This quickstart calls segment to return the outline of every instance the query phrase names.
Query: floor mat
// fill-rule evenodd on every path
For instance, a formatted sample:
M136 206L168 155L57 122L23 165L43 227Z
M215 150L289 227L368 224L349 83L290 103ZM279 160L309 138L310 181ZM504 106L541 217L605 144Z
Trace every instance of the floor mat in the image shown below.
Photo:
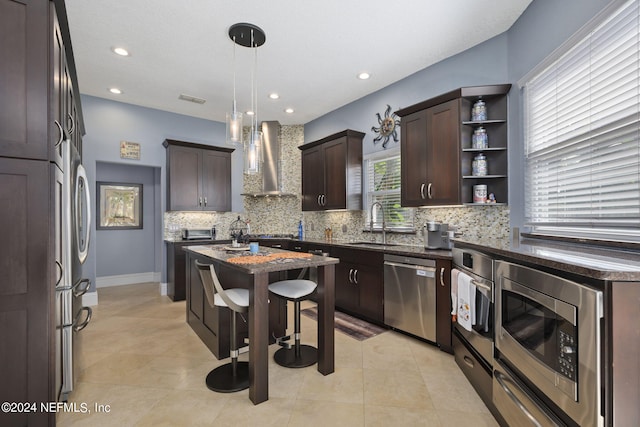
M335 330L339 331L357 340L362 341L380 334L387 331L387 329L373 324L361 319L359 319L339 311L335 311ZM302 314L317 321L317 311L316 307L312 307L301 310L301 314Z

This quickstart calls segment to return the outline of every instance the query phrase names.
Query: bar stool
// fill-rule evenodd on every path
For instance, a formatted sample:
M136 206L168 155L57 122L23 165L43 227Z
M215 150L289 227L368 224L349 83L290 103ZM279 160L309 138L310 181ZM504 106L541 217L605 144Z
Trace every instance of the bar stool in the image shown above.
M316 348L308 345L300 345L300 302L306 299L315 291L317 284L313 281L302 279L294 279L275 282L269 285L269 291L278 296L294 303L294 315L295 319L294 330L294 338L295 342L293 346L287 342L292 337L290 335L276 339L276 342L283 347L274 353L274 359L276 363L282 366L292 368L297 368L306 367L317 363L318 357Z
M196 259L195 264L199 271L209 306L227 307L231 310L230 347L231 362L220 366L212 370L206 377L206 385L210 390L223 393L229 393L247 389L249 385L249 369L248 362L238 362L239 353L236 335L236 313L247 313L249 304L249 290L237 288L223 289L218 278L213 265L199 263Z

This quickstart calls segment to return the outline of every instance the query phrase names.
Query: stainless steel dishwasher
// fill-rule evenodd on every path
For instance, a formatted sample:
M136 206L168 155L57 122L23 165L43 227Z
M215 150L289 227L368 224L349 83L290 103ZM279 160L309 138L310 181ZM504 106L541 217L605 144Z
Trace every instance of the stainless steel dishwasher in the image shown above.
M434 342L436 341L436 283L435 278L436 264L434 260L394 255L384 255L384 316L385 324L394 328Z

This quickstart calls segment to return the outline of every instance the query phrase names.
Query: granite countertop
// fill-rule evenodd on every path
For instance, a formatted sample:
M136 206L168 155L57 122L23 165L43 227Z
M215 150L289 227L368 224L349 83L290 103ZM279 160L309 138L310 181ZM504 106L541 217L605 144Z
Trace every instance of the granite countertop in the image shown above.
M170 243L204 243L202 242L214 244L221 243L227 243L231 241L230 239L184 239L181 237L171 237L163 239L165 242Z
M329 241L320 239L306 239L299 242L310 244L326 245L340 248L357 249L381 252L395 255L434 259L443 259L452 260L451 250L447 249L427 249L422 246L418 246L397 244L390 244L384 245L380 243L362 241L358 242L354 242L333 240Z
M479 239L471 241L463 238L455 238L454 247L466 247L506 259L534 264L599 280L614 281L640 281L640 252L629 250L610 249L580 244L556 242L539 239L523 238L514 241L507 239Z
M275 258L265 262L246 264L234 264L227 261L231 258L247 256L267 256L273 254L283 254L290 253L293 255L300 255L299 253L273 248L265 247L261 247L257 254L250 253L249 251L227 250L228 245L197 245L187 246L183 250L224 262L226 266L248 274L253 274L269 272L274 272L305 268L322 266L339 263L339 259L335 258L316 255L306 258Z

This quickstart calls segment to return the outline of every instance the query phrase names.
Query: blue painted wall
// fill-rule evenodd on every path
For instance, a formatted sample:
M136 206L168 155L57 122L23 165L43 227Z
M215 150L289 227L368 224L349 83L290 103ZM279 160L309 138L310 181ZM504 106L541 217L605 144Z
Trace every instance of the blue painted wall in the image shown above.
M94 192L98 165L111 164L153 168L154 178L154 202L160 218L166 207L166 152L161 143L166 139L174 139L216 146L225 146L225 124L128 104L90 96L82 95L81 99L86 132L83 142L83 163L86 168L91 187ZM83 275L95 282L96 276L156 272L161 272L161 281L166 282L165 247L162 238L161 220L156 219L157 231L153 237L147 235L140 243L153 252L154 270L148 270L148 253L137 252L127 259L129 266L116 266L122 242L117 239L106 239L97 250L96 241L103 238L103 234L97 235L95 225L93 227L88 258L83 267ZM241 193L242 185L242 153L237 149L232 155L232 209L237 212L243 208ZM119 144L122 140L139 143L141 147L141 160L126 160L120 158ZM95 206L92 206L92 216L96 219ZM101 258L98 264L96 259L98 251ZM101 265L100 272L96 270L97 264Z
M513 83L509 97L509 170L510 188L509 192L511 225L521 227L524 220L524 160L522 120L522 103L517 81L561 45L608 4L609 0L534 0L513 26L505 33L418 72L402 80L305 124L305 144L348 128L368 133L364 141L364 154L382 150L380 144L374 147L371 126L377 126L376 112L383 113L387 103L395 110L408 106L460 87L500 83Z
M101 261L96 264L96 277L161 271L161 265L156 258L157 237L162 238L162 234L158 235L159 227L158 220L162 221L162 213L157 195L156 186L160 187L160 181L156 183L154 167L140 166L133 164L121 164L98 162L96 169L96 182L110 182L142 184L143 188L142 212L143 216L143 228L132 230L97 230L95 234L96 257ZM99 190L94 186L95 193Z
M486 84L503 83L507 80L507 36L503 34L464 52L433 65L389 86L305 124L305 144L348 128L366 133L363 150L364 154L382 150L381 144L373 145L375 135L371 130L371 126L379 126L375 113L383 113L388 103L394 111L409 106L460 87ZM393 146L393 142L388 147Z

